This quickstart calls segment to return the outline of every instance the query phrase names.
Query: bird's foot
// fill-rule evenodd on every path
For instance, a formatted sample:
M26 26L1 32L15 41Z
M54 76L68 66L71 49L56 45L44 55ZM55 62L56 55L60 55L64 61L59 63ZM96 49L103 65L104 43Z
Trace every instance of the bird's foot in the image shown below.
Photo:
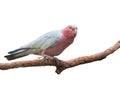
M51 57L47 56L44 56L44 62L47 63L49 58Z
M44 62L47 63L50 58L54 59L54 61L57 67L58 66L60 65L60 60L58 58L50 56L44 56Z

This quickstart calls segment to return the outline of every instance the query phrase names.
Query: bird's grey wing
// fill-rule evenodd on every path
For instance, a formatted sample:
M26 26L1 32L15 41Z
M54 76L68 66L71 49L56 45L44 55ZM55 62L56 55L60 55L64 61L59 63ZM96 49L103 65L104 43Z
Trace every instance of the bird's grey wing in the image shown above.
M23 48L27 48L36 49L43 50L47 49L47 48L52 46L56 44L58 42L62 35L62 33L58 30L59 31L55 31L49 32L41 36L35 40L28 44L22 47Z
M35 40L30 43L15 50L8 52L9 55L4 56L9 60L17 59L18 58L31 54L35 53L41 50L44 50L51 46L55 45L59 40L61 38L62 34L60 31L51 31L53 32L49 32L41 36Z

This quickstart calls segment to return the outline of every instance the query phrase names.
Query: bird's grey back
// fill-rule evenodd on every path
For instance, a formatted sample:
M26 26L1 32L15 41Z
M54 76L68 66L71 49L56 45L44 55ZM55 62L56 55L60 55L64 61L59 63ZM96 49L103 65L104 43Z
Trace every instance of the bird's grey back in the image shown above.
M21 47L24 48L32 48L44 50L49 47L55 45L59 40L62 35L62 32L59 30L55 30L57 31L52 31L45 34L39 37L35 40Z

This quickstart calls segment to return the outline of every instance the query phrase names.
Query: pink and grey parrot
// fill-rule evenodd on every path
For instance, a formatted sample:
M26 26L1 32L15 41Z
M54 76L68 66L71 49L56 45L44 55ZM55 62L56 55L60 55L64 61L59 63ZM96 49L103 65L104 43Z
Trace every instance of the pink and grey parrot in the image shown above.
M72 44L77 33L77 27L74 25L69 25L63 29L49 32L41 36L35 40L15 50L8 52L9 55L4 56L9 60L17 59L18 58L29 55L30 54L34 54L44 56L42 57L48 56L53 57L58 55L62 53L65 49L66 48L71 44Z

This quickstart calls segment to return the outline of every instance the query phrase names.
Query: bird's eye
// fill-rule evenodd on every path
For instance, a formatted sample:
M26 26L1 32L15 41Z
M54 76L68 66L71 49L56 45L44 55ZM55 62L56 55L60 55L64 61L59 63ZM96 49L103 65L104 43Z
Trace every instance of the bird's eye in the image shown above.
M69 29L74 30L70 25L69 28Z
M70 27L69 25L69 29L72 29L71 25Z

